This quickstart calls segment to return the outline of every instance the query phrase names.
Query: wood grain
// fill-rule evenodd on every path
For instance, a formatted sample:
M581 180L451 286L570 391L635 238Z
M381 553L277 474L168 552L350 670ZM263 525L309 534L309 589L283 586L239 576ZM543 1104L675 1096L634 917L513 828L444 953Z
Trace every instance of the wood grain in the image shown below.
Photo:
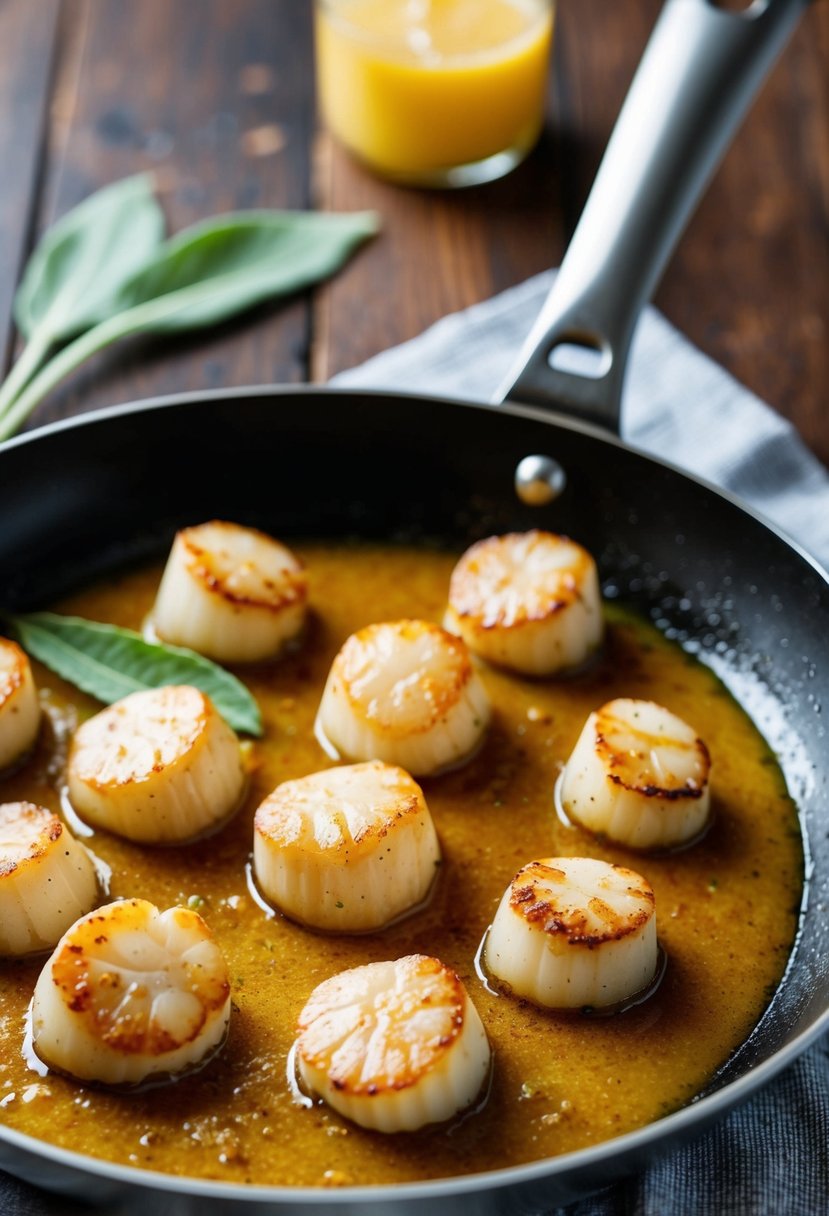
M506 180L454 193L399 188L375 179L323 133L320 138L318 204L325 209L341 211L376 206L384 223L380 237L317 298L311 377L322 381L394 344L414 336L445 314L477 302L553 264L560 253L558 200L559 194L554 147L549 138Z
M66 38L62 42L46 168L36 226L41 230L96 188L134 172L151 170L172 231L219 212L252 207L305 208L309 201L309 123L313 105L311 80L307 68L310 27L308 8L288 0L247 0L229 5L220 0L200 0L199 4L170 4L168 0L143 0L139 6L106 0L64 0ZM33 424L107 404L164 393L237 384L305 380L307 373L308 303L298 299L278 309L267 307L238 322L179 341L132 340L106 352L82 369L34 415Z
M133 6L110 0L5 0L0 7L0 148L14 168L0 179L0 329L7 356L15 338L9 321L12 292L32 237L96 187L126 174L152 168L172 230L217 211L256 205L380 210L383 232L333 283L285 306L268 308L217 331L174 342L136 341L111 350L80 371L37 412L36 422L139 396L227 384L322 379L418 332L449 311L464 307L559 261L580 213L613 122L659 9L660 0L618 6L599 0L560 5L546 129L540 146L518 171L500 183L457 193L401 190L373 177L316 128L310 4L287 0L201 0L196 4L149 0ZM689 337L794 423L816 453L829 463L829 429L823 417L829 384L829 3L815 3L809 10L703 201L660 286L656 302Z
M829 5L815 4L808 9L802 23L758 99L692 221L657 296L657 304L698 345L798 427L806 441L825 463L829 463L829 423L826 416L829 391L829 82Z
M36 6L19 2L0 5L0 160L4 168L0 197L0 339L2 343L0 373L5 374L12 357L14 342L12 307L14 292L29 248L32 214L37 202L52 71L58 36L59 0L44 0Z

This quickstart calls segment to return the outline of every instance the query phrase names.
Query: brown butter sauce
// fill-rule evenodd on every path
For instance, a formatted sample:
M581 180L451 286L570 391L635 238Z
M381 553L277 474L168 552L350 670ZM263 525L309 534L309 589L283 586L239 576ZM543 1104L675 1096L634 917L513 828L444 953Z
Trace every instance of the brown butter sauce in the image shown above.
M440 836L444 860L430 905L378 935L328 938L261 911L245 881L255 807L277 783L331 765L312 732L318 701L333 656L350 633L370 622L407 616L441 620L453 557L414 549L310 547L299 550L309 569L314 620L302 650L277 664L242 671L263 708L267 736L255 744L251 788L240 814L215 837L180 848L148 849L97 832L85 841L111 868L111 897L141 896L162 906L197 901L229 960L234 1007L227 1047L204 1071L159 1090L121 1095L28 1071L21 1052L24 1015L42 960L0 964L0 1121L73 1150L145 1168L233 1182L297 1186L390 1183L500 1168L589 1146L652 1121L689 1101L753 1028L784 969L796 928L804 865L796 816L777 765L757 731L710 672L637 618L610 606L608 639L600 661L576 677L558 682L521 680L487 667L482 674L496 710L487 743L469 765L422 784ZM285 1077L297 1014L315 984L342 968L417 951L436 955L459 972L483 1018L496 1056L491 1093L482 1111L453 1125L390 1138L356 1128L324 1108L297 1106ZM557 854L597 856L640 870L655 888L660 943L668 954L665 978L652 998L614 1018L551 1014L487 991L475 971L475 953L507 883L526 861ZM660 701L697 728L713 755L714 822L702 841L679 853L649 857L607 845L557 818L553 797L555 781L588 713L616 695ZM125 575L64 602L61 610L137 628L152 605L159 569ZM0 783L0 800L29 799L61 812L54 761L45 742L24 769ZM39 667L35 675L58 715L88 716L100 706Z

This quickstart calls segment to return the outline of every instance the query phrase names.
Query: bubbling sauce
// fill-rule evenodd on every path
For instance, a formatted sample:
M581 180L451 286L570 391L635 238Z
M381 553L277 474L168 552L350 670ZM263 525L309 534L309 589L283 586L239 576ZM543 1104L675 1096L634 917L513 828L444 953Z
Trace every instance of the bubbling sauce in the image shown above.
M441 621L454 556L421 549L299 547L310 576L313 621L300 649L277 663L237 670L261 704L267 733L254 744L251 789L240 813L211 839L177 848L142 847L98 831L83 840L111 870L110 898L142 897L162 907L189 902L205 917L229 960L234 1009L226 1048L204 1070L161 1089L121 1094L30 1071L22 1051L25 1014L43 959L0 963L0 1122L46 1141L92 1156L157 1171L232 1182L294 1186L389 1184L502 1168L588 1147L651 1122L689 1102L752 1031L782 974L795 936L803 878L803 856L796 812L774 758L757 730L712 673L636 616L607 605L608 631L602 655L592 666L567 680L526 680L486 666L481 671L496 712L485 743L469 765L421 782L441 840L443 860L428 906L380 933L357 937L322 936L263 910L246 883L255 808L276 784L332 764L313 734L315 713L331 661L348 635L371 622L412 616ZM483 1019L495 1055L491 1090L482 1110L453 1124L392 1136L363 1131L320 1105L301 1104L286 1075L297 1015L316 984L341 969L416 952L436 955L460 974ZM617 1015L603 1018L546 1012L492 991L475 969L475 955L508 881L529 860L556 855L588 855L620 863L644 874L655 890L659 938L668 960L662 982L650 999ZM702 840L682 851L651 857L606 844L557 817L554 784L590 710L618 696L656 700L694 726L712 752L713 822ZM35 664L35 675L54 721L26 766L0 782L0 801L29 799L61 813L60 778L67 728L100 709L99 705ZM63 602L58 610L138 629L152 606L160 569L124 575Z

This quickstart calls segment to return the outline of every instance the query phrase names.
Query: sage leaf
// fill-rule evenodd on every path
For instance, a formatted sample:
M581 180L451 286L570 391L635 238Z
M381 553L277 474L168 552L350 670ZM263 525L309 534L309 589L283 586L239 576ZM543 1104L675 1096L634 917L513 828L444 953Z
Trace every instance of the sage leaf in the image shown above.
M0 414L7 410L46 361L54 347L89 329L111 315L116 307L115 299L124 280L131 278L164 240L164 216L152 193L152 179L147 175L139 175L118 182L90 196L48 230L29 259L15 298L15 320L27 343L0 389Z
M378 231L378 218L372 211L344 214L293 212L254 211L228 214L193 226L164 243L129 280L122 282L113 314L60 350L9 405L0 401L0 442L15 433L39 402L76 367L117 340L138 333L170 334L215 324L263 302L305 288L336 272L361 243Z
M151 176L144 174L122 180L98 191L70 211L45 233L29 260L15 298L15 321L22 334L29 339L39 330L47 332L53 342L66 341L110 316L120 306L116 303L124 282L132 278L162 244L164 237L164 216L153 194Z
M165 242L134 276L123 283L116 302L129 332L174 332L216 324L269 299L300 290L336 272L358 245L379 230L375 212L341 213L250 211L225 215L195 225ZM139 305L152 305L130 319L126 313Z
M227 671L204 657L186 649L148 641L136 632L111 625L48 612L39 612L9 617L8 624L27 653L69 682L108 705L136 691L176 684L188 684L199 688L209 696L216 708L235 730L259 737L264 731L258 704L243 683Z

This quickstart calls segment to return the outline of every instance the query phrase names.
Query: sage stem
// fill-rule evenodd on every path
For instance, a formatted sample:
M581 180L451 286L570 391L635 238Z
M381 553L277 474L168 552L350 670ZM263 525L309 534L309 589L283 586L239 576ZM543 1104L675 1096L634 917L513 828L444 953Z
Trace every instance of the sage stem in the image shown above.
M148 301L117 314L93 327L58 352L28 384L0 417L0 442L9 438L17 431L40 402L66 377L89 358L121 338L142 330L148 320L160 316L164 310L163 298ZM174 297L179 293L171 293L166 299L169 303L169 312L173 312L181 305Z
M53 344L52 334L44 329L34 332L10 370L7 376L0 386L0 418L5 413L45 362Z

